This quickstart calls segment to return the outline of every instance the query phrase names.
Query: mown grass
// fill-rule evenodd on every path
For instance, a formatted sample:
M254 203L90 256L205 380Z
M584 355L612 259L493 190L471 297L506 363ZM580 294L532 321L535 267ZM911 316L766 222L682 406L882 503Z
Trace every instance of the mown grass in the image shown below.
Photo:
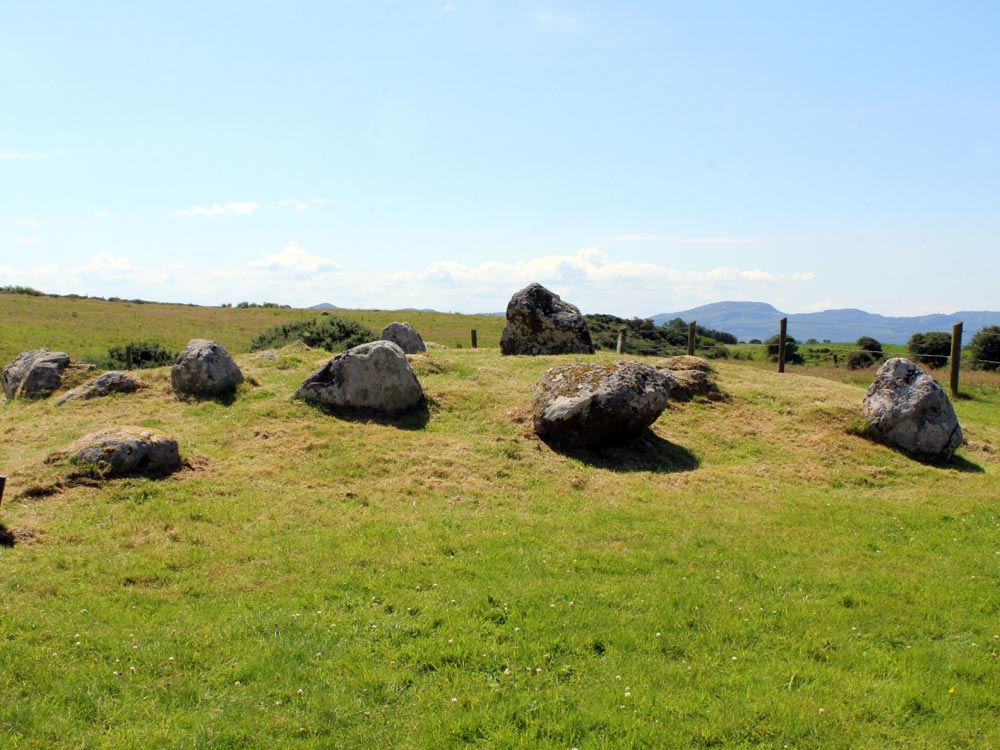
M338 419L290 398L295 388L328 354L292 345L270 360L238 356L247 378L233 403L180 401L170 393L168 368L140 373L150 387L133 396L55 406L51 400L0 406L0 470L10 476L0 518L20 542L0 551L0 738L11 748L329 748L990 747L1000 745L1000 519L996 513L1000 398L991 392L955 403L969 441L952 466L928 466L857 436L861 386L737 363L719 363L719 380L729 400L672 405L649 434L624 447L599 453L559 453L532 436L528 406L532 387L544 370L570 357L502 358L495 349L434 350L411 360L429 398L426 415L397 420ZM177 436L189 468L165 480L129 479L78 485L45 457L93 428L138 423Z

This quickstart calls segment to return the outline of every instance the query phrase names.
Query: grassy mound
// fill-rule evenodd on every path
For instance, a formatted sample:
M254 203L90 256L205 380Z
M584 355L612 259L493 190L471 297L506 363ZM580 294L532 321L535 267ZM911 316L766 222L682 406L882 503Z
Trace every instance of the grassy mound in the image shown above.
M247 378L232 404L180 402L170 393L168 368L147 371L142 394L54 407L51 400L2 405L0 467L9 477L0 519L23 541L0 551L4 646L0 653L0 722L6 747L326 747L499 748L576 747L985 747L1000 743L1000 698L996 489L1000 395L985 389L955 404L969 441L952 467L926 466L856 435L861 387L723 362L716 367L728 401L673 404L645 437L608 451L560 454L530 433L529 394L543 370L573 357L501 357L496 350L438 350L411 359L428 399L429 417L419 422L334 419L290 397L299 382L327 356L300 346L279 350L275 358L236 357ZM128 423L177 436L187 468L165 480L129 479L74 485L45 457L95 428Z

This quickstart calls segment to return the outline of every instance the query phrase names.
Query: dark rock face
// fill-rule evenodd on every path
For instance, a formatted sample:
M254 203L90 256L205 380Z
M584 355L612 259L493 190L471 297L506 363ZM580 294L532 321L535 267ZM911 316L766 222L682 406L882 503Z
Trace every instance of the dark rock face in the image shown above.
M592 354L594 350L589 331L578 308L564 300L536 282L514 294L508 304L506 312L506 322L501 339L501 353L505 355L580 354Z
M653 424L667 406L673 379L669 373L641 363L618 361L610 364L581 363L558 366L547 371L535 387L532 399L532 413L535 431L540 437L568 446L596 446L620 441L638 433Z
M51 352L46 348L22 352L3 368L0 378L5 396L9 401L18 398L41 398L49 395L61 385L63 373L70 362L69 355L61 352Z
M398 345L405 354L418 354L426 351L426 346L420 335L411 324L395 322L387 325L381 332L380 339L392 342Z
M171 385L176 394L210 398L230 393L243 381L243 376L238 366L223 346L217 342L203 339L192 339L184 348L171 370Z
M670 396L674 401L689 401L697 397L709 399L719 399L723 397L722 393L713 377L713 371L709 363L703 358L687 355L665 358L656 363L656 368L669 371L674 380Z
M54 458L67 458L74 463L94 468L106 477L138 475L155 476L167 475L180 469L181 465L177 441L153 430L133 427L122 427L90 434L76 441Z
M879 440L924 460L943 462L950 460L956 448L963 441L963 435L952 405L946 394L932 378L915 364L903 358L893 358L886 361L877 372L875 380L869 388L863 401L863 412L870 429Z
M422 389L403 352L394 342L379 340L355 347L333 357L322 367L310 375L296 391L296 397L310 402L338 408L365 409L388 413L402 412L418 406L423 397Z
M87 399L104 397L117 393L125 394L134 392L143 387L141 383L126 372L118 371L110 371L66 393L56 400L56 405L61 405L69 401L77 399Z

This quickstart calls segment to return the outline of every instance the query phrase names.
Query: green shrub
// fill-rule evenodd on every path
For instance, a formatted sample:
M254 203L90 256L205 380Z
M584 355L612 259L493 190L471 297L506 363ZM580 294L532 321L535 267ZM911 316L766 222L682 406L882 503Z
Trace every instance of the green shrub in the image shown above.
M995 371L1000 369L1000 325L990 325L982 328L974 335L970 343L969 348L974 360L973 369L990 370Z
M113 346L109 348L106 356L95 361L96 365L102 369L111 370L141 369L154 368L173 364L179 354L163 347L158 342L142 341L133 342L120 346Z
M254 351L271 348L278 348L297 341L301 341L311 347L321 348L333 352L342 351L352 347L375 340L377 336L371 330L356 322L331 315L319 319L294 321L267 329L252 340L249 350Z
M865 369L870 367L875 363L875 358L868 351L854 351L849 354L846 360L846 364L847 368L852 370Z
M33 296L45 296L44 293L31 287L19 285L6 285L0 288L0 293L9 294L19 294Z
M794 337L786 336L785 341L785 364L804 364L805 361L803 355L798 352L798 344ZM775 335L763 342L767 346L768 358L773 361L777 361L779 353L779 336Z
M908 348L911 356L914 361L925 364L932 368L940 368L947 365L951 348L951 336L943 332L916 333L908 340Z
M871 355L873 362L879 360L884 356L882 346L880 342L873 338L868 336L861 336L856 342L856 346L860 351Z

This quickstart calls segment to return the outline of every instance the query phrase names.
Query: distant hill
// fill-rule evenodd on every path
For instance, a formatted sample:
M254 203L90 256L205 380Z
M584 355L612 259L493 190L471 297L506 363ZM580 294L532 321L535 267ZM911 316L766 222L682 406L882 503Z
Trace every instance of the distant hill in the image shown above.
M788 317L788 334L800 342L811 338L836 342L854 341L863 336L870 336L883 343L905 344L913 334L931 331L950 331L954 323L963 321L963 338L967 342L975 332L986 325L1000 325L1000 311L961 311L949 314L937 314L909 317L890 317L855 309L837 309L814 313L791 314L782 312L767 303L726 301L706 305L674 313L662 313L651 317L657 325L680 316L686 321L696 320L699 325L735 334L742 342L754 338L763 340L778 333L780 318Z
M337 306L330 303L326 302L311 306L307 309L342 309Z

